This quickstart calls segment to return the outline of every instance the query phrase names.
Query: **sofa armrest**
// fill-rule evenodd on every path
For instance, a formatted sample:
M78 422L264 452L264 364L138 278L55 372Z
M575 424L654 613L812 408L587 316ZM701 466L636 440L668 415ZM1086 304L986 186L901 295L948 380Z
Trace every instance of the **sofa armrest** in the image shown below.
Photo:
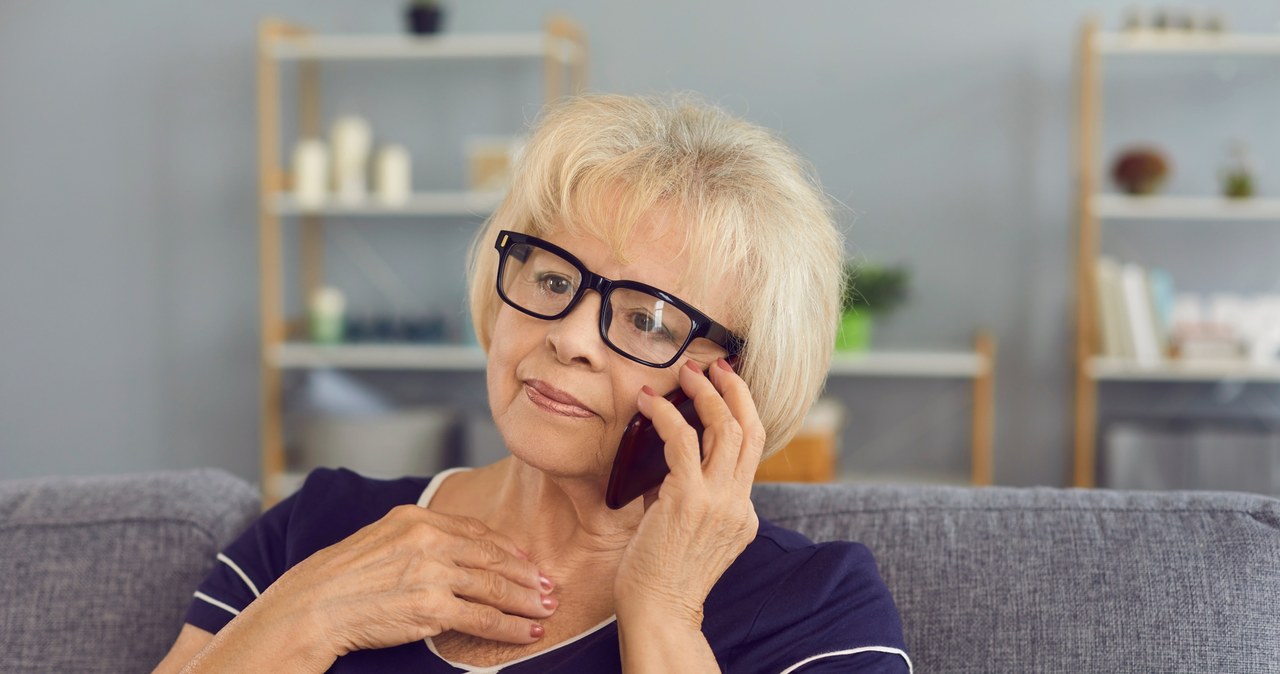
M245 482L223 471L203 469L114 476L36 478L0 482L0 637L0 671L122 672L149 671L163 656L177 636L193 590L213 564L217 553L259 514L259 494Z

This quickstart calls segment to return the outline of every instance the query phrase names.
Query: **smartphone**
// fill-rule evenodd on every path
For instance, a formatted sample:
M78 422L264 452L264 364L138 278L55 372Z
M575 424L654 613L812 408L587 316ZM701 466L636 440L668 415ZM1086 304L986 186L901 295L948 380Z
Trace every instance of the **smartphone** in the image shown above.
M649 419L638 411L624 430L606 489L605 502L612 509L620 509L636 498L658 487L669 472L669 467L665 459L664 442ZM692 400L678 387L663 397L669 401L678 409L686 421L695 429L700 447L702 442L704 427L697 414ZM731 365L735 363L736 358L732 357L727 360Z

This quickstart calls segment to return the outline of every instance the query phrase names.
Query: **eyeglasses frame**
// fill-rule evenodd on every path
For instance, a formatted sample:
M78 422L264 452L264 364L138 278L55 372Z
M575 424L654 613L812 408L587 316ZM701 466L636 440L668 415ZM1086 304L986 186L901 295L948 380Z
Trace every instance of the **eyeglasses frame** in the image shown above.
M495 284L498 294L507 305L529 316L548 321L561 319L574 309L588 290L595 290L601 297L598 326L602 340L611 350L632 361L654 368L666 368L675 363L695 339L704 338L725 349L731 358L741 352L744 340L685 301L656 287L636 281L610 279L590 271L583 263L565 249L532 235L501 229L495 239L495 248L500 255ZM632 289L653 295L683 312L691 319L691 327L689 333L672 358L662 363L653 363L627 353L611 342L606 333L613 317L608 299L614 289ZM502 287L502 281L511 246L520 243L541 247L560 256L578 270L581 276L581 283L564 309L554 315L539 314L520 306L507 297Z

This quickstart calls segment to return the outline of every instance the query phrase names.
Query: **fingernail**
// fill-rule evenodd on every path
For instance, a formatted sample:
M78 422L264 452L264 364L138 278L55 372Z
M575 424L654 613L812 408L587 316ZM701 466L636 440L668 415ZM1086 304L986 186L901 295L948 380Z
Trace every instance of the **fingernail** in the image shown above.
M702 374L702 370L696 362L692 360L686 360L685 366L692 371L699 374Z
M733 372L734 370L732 366L723 358L718 358L716 364L722 369L729 372Z
M657 397L658 393L648 385L642 385L642 392L650 396Z
M539 581L540 585L544 592L548 593L552 591L555 585L544 575L539 575Z
M547 595L543 595L541 599L541 603L543 607L549 610L554 610L558 604L558 601L553 597Z
M530 632L531 636L536 639L541 637L545 634L545 630L541 625L534 623L536 624L532 624Z

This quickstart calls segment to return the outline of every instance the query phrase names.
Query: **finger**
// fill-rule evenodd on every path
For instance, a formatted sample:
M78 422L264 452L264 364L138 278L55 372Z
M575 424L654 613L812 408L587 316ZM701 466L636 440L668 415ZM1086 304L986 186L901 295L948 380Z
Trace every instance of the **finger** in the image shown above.
M449 515L427 511L432 514L438 527L455 535L473 539L483 539L491 541L512 555L526 561L529 559L527 554L507 536L491 529L478 519L463 516Z
M712 382L693 361L687 361L680 374L680 385L694 401L696 411L704 427L702 445L703 461L707 468L708 475L717 480L729 479L733 476L742 445L742 430L728 405Z
M509 643L522 644L533 644L544 635L544 628L538 623L525 618L508 615L493 607L475 603L461 601L455 603L450 616L444 621L447 628L482 638Z
M546 618L553 614L559 602L555 598L515 583L499 574L487 570L459 568L455 572L450 580L450 586L456 596L475 603L491 606L504 613L531 618Z
M675 406L646 385L642 389L637 399L638 410L651 421L660 438L664 441L664 455L672 476L678 479L700 474L700 459L697 435L693 427L688 424Z
M477 519L472 518L431 513L433 525L448 536L448 545L454 561L464 566L498 571L510 579L531 588L542 588L550 592L550 583L520 549L506 536L494 531Z
M552 589L549 580L544 582L544 577L533 563L513 556L505 549L491 540L485 538L473 539L456 536L450 546L451 556L455 563L462 567L493 572L528 589L536 590L541 589L548 592Z
M735 476L747 483L751 482L760 463L766 436L756 405L750 391L745 382L724 359L719 359L711 366L711 380L740 426L743 437L743 444L734 471Z

